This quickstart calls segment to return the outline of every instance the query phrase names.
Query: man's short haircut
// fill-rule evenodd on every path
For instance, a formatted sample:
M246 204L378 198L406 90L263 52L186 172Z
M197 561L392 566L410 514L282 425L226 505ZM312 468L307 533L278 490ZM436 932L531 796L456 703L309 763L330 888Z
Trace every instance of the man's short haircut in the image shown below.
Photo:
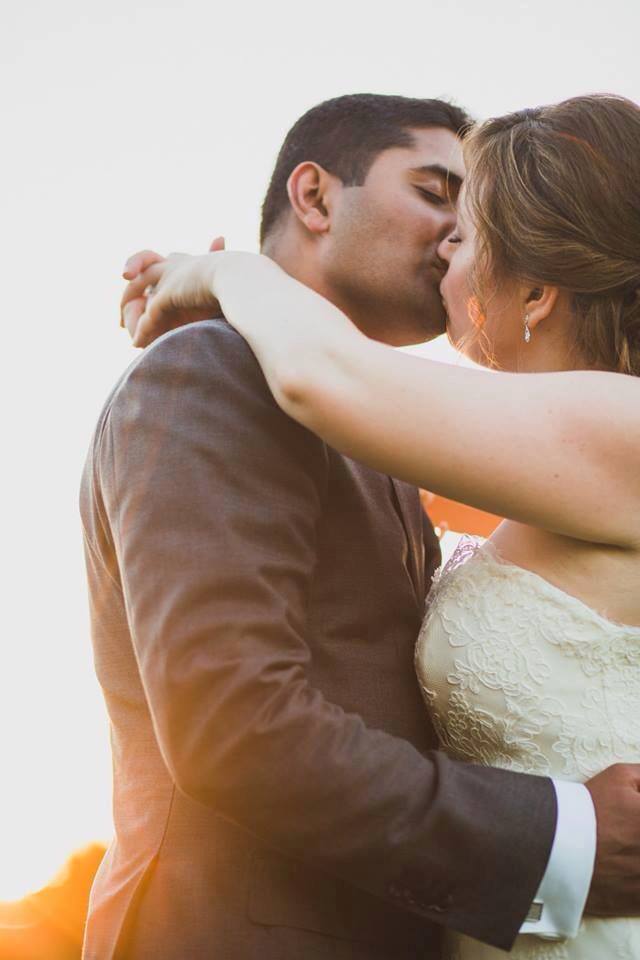
M260 243L264 242L290 205L287 193L287 181L293 170L301 163L307 161L315 162L348 186L362 186L372 164L380 153L389 148L412 146L411 129L434 127L447 129L462 137L472 124L471 118L460 108L441 100L408 98L403 96L368 94L353 94L331 99L312 108L297 121L287 135L279 153L262 208Z

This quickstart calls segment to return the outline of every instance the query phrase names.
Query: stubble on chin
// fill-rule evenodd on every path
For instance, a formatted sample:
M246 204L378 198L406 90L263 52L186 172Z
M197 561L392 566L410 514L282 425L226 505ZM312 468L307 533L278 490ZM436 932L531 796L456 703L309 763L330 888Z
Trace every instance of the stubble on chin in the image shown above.
M430 295L426 298L426 302L422 311L422 315L421 328L423 336L423 342L427 342L436 338L447 332L447 315L438 290L434 288Z

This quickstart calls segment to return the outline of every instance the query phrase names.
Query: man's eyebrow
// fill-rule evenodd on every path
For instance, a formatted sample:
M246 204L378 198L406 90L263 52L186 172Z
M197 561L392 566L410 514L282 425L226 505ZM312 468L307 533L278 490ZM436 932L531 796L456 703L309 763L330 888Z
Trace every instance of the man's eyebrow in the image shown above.
M444 180L452 192L458 193L462 185L463 180L460 176L441 164L430 164L417 167L411 169L411 173L431 174L435 174Z

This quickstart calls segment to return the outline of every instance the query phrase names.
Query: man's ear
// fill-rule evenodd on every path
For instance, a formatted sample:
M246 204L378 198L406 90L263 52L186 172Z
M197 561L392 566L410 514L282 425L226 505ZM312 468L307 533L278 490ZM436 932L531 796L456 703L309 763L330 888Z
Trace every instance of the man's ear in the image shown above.
M309 231L317 236L327 233L330 228L331 206L331 194L335 184L335 178L328 174L326 170L314 162L307 161L298 165L290 175L287 184L287 190L291 206L296 216Z
M560 292L557 286L548 285L533 287L529 286L525 290L525 311L528 316L528 325L531 331L540 323L547 319L551 314L556 306Z

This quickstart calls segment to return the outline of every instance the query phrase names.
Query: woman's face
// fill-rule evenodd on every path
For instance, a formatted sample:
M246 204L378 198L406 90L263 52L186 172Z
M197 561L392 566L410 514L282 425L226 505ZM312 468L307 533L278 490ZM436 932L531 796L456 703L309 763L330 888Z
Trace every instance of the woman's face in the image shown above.
M440 289L447 316L447 334L450 342L477 363L506 370L522 370L522 354L524 327L524 311L518 300L519 286L515 281L502 283L482 312L472 289L472 274L476 252L476 231L466 205L466 195L463 187L460 197L456 229L440 245L438 254L449 265Z

